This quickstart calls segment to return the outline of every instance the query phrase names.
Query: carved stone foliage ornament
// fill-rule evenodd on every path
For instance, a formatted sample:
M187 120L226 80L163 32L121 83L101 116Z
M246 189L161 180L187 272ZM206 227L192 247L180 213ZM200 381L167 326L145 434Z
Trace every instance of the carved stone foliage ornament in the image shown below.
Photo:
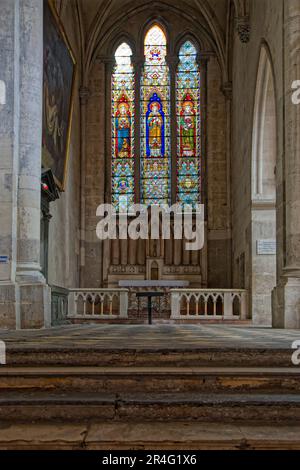
M250 40L250 34L251 30L250 25L250 20L248 14L247 16L237 17L236 20L236 29L240 39L242 43L248 43Z

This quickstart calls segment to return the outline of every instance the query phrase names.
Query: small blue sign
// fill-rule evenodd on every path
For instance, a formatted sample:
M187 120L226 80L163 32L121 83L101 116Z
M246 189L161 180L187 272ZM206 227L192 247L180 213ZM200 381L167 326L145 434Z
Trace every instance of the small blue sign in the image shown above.
M4 255L0 255L0 264L8 264L9 262L9 256Z

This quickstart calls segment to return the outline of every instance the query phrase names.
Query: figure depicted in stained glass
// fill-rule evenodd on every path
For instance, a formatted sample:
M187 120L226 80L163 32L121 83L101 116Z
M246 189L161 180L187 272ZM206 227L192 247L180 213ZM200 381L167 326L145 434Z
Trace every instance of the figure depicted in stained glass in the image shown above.
M194 206L200 201L201 189L201 150L200 119L201 115L200 110L200 73L197 61L197 51L192 42L188 40L181 47L179 53L179 61L177 73L177 88L176 92L177 110L177 201L184 204L188 204Z
M181 148L181 152L182 156L194 156L196 147L196 112L194 108L194 103L192 98L190 94L187 94L184 98L182 105L182 108L180 116L180 133L181 143L180 141Z
M150 27L145 37L144 49L145 61L141 82L141 141L140 145L141 149L141 202L148 205L155 204L165 204L170 202L170 162L171 156L170 133L170 81L169 68L166 60L167 52L167 41L166 36L162 28L157 24Z
M129 158L131 155L131 115L128 100L124 94L118 102L118 109L116 113L116 154L117 158Z
M163 113L161 101L157 94L155 94L151 97L146 118L147 120L147 156L154 157L160 157L164 155L164 113Z
M135 95L134 71L131 58L132 52L128 44L122 43L117 49L115 55L115 65L112 76L112 147L112 202L116 209L122 212L126 212L134 202L134 133L135 111L134 105Z

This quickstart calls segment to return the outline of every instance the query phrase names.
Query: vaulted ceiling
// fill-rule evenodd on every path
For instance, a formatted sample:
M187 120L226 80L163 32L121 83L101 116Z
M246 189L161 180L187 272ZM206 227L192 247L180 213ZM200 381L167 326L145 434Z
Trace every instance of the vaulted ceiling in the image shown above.
M67 7L71 5L77 19L82 54L82 69L88 74L89 69L108 35L113 33L117 34L122 28L122 24L139 13L148 9L158 14L162 12L167 15L168 11L172 11L187 18L201 27L208 37L212 48L217 55L225 83L227 71L228 55L230 48L230 28L232 28L232 18L234 18L236 28L242 41L247 42L249 35L249 0L54 0L61 17Z

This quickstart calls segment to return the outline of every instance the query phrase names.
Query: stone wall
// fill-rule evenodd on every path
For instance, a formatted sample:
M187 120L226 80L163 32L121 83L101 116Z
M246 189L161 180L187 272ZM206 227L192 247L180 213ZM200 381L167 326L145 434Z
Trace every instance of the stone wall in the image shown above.
M278 195L283 192L280 186L281 172L281 167L279 163L282 159L283 151L283 120L282 107L283 85L282 81L283 57L283 29L282 0L253 0L251 4L250 22L251 26L250 42L246 43L241 42L235 33L233 49L233 101L232 120L233 124L232 135L232 160L231 164L232 184L232 207L233 247L234 287L245 287L251 292L254 284L258 283L260 278L252 279L252 254L255 249L252 245L253 236L259 236L264 239L275 237L274 230L259 231L254 235L252 227L252 155L253 117L259 60L262 43L266 43L269 50L275 81L277 136L277 167ZM261 259L259 269L262 274L270 272L270 260L265 257L265 264ZM278 244L282 244L282 234L283 220L280 220L280 210L277 214L277 226L281 228L278 234ZM264 323L264 319L260 318L257 322ZM269 298L271 295L271 288L269 285ZM266 320L270 326L270 316ZM256 214L253 219L260 217Z
M60 199L51 204L51 212L52 218L50 222L49 239L49 284L67 288L79 285L79 259L80 195L80 114L79 90L81 81L79 32L74 8L72 6L72 2L68 2L65 8L60 10L62 13L61 19L77 62L77 74L75 86L74 106L69 159L65 192L60 194Z
M211 58L208 63L207 86L207 155L206 159L207 165L207 198L208 220L208 287L215 288L231 288L231 236L230 205L229 170L226 152L227 137L226 130L227 126L226 105L226 100L222 90L222 84L219 66L216 58Z
M96 232L96 226L98 222L96 215L97 206L105 201L105 181L107 183L105 176L105 128L106 124L105 103L105 65L103 62L95 64L92 70L89 81L89 98L87 108L86 135L86 154L85 177L85 245L84 262L82 268L82 287L97 287L102 285L103 260L102 257L102 242L97 239Z

